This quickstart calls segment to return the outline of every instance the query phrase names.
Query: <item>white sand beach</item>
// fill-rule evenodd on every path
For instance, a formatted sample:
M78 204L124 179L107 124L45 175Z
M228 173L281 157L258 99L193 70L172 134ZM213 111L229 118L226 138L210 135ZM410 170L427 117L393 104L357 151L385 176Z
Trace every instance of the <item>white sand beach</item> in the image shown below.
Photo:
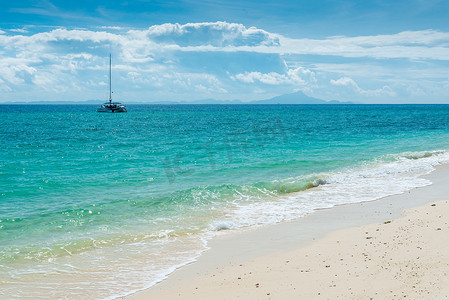
M195 262L176 271L165 280L149 289L127 296L126 300L137 299L441 299L449 297L449 189L449 166L444 165L425 177L434 184L402 194L366 203L346 205L318 211L297 221L283 223L242 233L231 234L214 240L210 243L211 249L205 253Z

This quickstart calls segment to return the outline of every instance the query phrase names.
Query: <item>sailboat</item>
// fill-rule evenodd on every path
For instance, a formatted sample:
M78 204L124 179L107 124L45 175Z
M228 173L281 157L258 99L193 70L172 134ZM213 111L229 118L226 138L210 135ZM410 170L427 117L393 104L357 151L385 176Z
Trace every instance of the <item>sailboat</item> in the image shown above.
M97 108L97 112L116 113L127 112L126 106L118 102L112 102L112 82L111 77L112 79L111 65L112 57L110 53L109 70L109 102L106 102L99 107Z

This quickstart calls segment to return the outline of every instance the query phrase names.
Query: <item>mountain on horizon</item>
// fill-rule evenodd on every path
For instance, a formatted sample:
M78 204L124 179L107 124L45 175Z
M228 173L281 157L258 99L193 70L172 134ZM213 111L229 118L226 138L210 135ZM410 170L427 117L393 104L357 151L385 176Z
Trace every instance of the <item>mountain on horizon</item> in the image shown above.
M261 100L257 100L246 102L239 100L225 100L205 99L185 102L173 101L153 102L147 104L223 104L227 105L232 104L354 104L353 102L347 101L342 101L334 100L328 101L308 96L301 91L296 92L282 95L267 99Z
M232 101L209 99L200 100L185 102L171 102L174 104L355 104L352 102L334 100L328 101L308 96L301 91L296 92L282 95L267 99L261 100L257 100L245 102L238 100L232 100Z
M255 104L326 104L329 102L324 100L312 97L305 95L302 91L298 91L290 94L286 94L278 96L269 99L263 100L253 101L250 103Z
M127 102L124 104L164 104L168 105L187 104L215 104L219 105L242 104L355 104L352 102L345 102L334 100L328 101L308 96L301 91L297 91L297 92L286 94L263 100L257 100L246 102L238 100L224 100L206 99L191 101L167 101L145 102ZM85 101L37 101L23 102L25 101L17 102L6 102L1 104L55 104L59 105L64 104L88 104L93 105L105 102L101 100L87 100Z

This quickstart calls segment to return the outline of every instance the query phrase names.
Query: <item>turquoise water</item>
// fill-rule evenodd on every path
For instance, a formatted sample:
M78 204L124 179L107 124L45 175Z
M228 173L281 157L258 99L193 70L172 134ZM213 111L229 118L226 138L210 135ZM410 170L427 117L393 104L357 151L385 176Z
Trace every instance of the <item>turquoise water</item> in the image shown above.
M162 279L176 267L191 261L207 248L207 241L217 234L299 218L317 209L340 204L372 200L388 195L400 193L430 183L418 177L431 171L434 165L449 161L449 106L445 105L205 105L129 105L127 114L97 114L94 106L70 105L0 105L0 295L10 298L20 296L70 298L111 298L147 287Z

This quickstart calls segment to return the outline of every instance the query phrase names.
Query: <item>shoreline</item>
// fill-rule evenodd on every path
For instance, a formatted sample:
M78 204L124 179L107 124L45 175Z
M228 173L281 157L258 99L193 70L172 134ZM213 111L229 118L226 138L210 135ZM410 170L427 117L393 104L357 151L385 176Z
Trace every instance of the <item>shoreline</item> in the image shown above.
M416 188L402 194L390 196L376 200L360 203L341 205L332 208L319 210L300 219L276 224L242 232L238 232L215 238L209 242L209 249L194 262L184 266L171 273L168 278L147 289L132 294L119 299L172 299L176 297L184 299L196 299L204 297L227 298L232 297L253 298L264 297L276 299L276 297L292 297L303 296L292 284L292 289L283 288L284 292L288 290L291 294L283 294L278 291L282 285L281 279L299 275L289 266L282 265L282 273L269 271L281 266L277 260L286 255L307 250L319 244L329 244L334 236L357 235L358 231L367 232L369 226L390 227L387 231L391 233L393 226L380 226L395 224L404 219L404 210L419 207L431 202L449 200L449 185L445 185L445 179L449 178L449 164L437 166L433 172L422 177L430 180L432 184L424 187ZM278 286L272 286L270 291L264 294L260 294L262 283L252 283L246 286L243 274L251 274L251 278L262 276L258 281L278 282ZM322 263L316 260L306 259L310 263L309 270ZM308 284L308 289L301 291L314 290L310 286L313 282ZM265 272L259 268L265 264ZM317 297L326 293L324 288L321 293ZM390 298L392 294L384 294ZM347 297L352 295L342 294Z

